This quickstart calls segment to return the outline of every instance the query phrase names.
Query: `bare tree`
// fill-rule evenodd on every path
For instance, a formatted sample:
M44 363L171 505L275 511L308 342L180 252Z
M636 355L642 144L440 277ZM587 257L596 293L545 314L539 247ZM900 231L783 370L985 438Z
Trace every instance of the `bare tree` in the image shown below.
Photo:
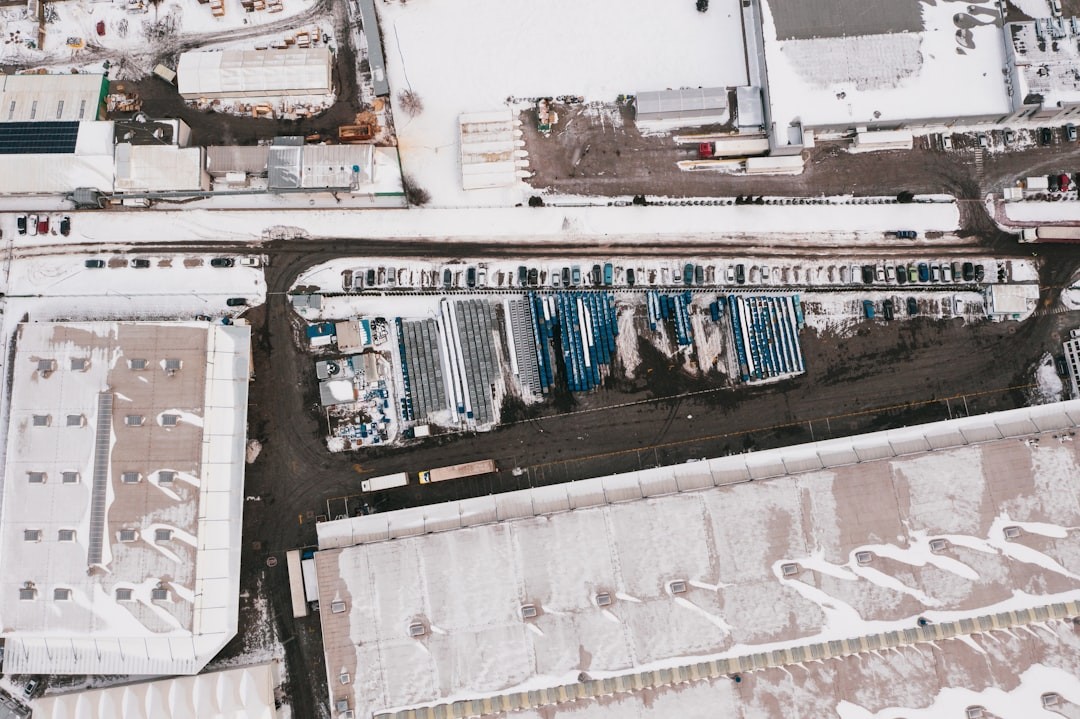
M411 117L418 115L424 111L423 103L419 95L410 88L399 93L398 98L399 105L403 111Z

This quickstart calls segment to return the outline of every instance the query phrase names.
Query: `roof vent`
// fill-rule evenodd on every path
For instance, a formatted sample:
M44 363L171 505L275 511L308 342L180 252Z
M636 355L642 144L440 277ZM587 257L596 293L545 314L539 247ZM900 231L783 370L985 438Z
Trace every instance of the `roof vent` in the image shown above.
M874 556L872 552L866 551L857 551L855 555L856 560L859 565L866 565L872 562Z
M985 709L981 706L970 706L966 708L966 719L983 719L985 715Z
M1041 696L1041 700L1043 708L1049 708L1058 706L1061 702L1061 698L1057 693L1049 692L1051 693L1046 693Z
M119 532L119 538L121 542L133 542L136 540L137 536L136 530L132 529L121 529Z
M133 370L145 370L148 365L148 360L144 358L132 358L128 360L129 368Z
M71 599L72 595L72 590L68 588L54 588L54 593L53 597L55 601L66 601Z
M87 369L88 363L87 359L83 358L70 358L70 369L73 371L84 371Z
M795 576L799 573L800 567L797 563L789 562L781 565L781 569L783 577L791 577Z
M1003 533L1006 539L1011 540L1017 539L1021 536L1022 532L1019 526L1008 526L1003 529Z
M417 622L409 625L409 635L412 637L420 637L426 635L427 631L425 626L421 623Z
M606 592L596 594L595 598L597 606L602 607L608 606L612 604L612 598L610 594Z
M346 672L339 675L339 679L342 685L347 685L351 683L351 677L349 673Z
M669 584L669 588L672 594L682 594L687 592L687 586L686 582L681 580L676 580L678 581L673 581Z
M152 601L167 601L169 598L168 589L163 587L158 587L151 590L151 597Z
M346 605L345 601L338 600L331 603L331 609L332 613L344 613L346 610Z
M341 713L340 719L354 719L354 712L351 708Z
M164 367L166 375L171 376L180 370L182 363L180 359L174 358L167 358L164 362Z
M339 712L345 712L349 710L347 698L340 698L335 701L335 709Z
M521 615L523 619L529 619L534 618L538 616L538 610L534 604L526 604L521 606Z
M37 365L39 372L46 376L52 373L56 368L56 363L55 359L39 359Z
M941 552L946 550L948 546L948 540L941 538L938 538L930 540L929 545L931 552Z
M129 588L117 588L115 591L115 596L118 601L131 601L133 598L133 589Z
M36 600L37 591L33 583L34 582L26 582L23 587L19 589L19 600Z

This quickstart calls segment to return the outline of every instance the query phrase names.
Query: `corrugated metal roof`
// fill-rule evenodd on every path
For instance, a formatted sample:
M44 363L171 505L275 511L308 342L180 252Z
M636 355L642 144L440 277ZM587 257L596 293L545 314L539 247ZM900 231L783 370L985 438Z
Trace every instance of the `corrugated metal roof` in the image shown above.
M326 48L265 50L192 51L181 54L177 70L178 92L186 99L225 97L261 97L327 94L331 92L331 55Z
M107 82L103 74L70 74L54 74L0 75L0 123L27 121L40 122L61 121L90 121L99 119L99 113Z
M243 172L248 175L257 176L266 176L270 150L269 146L211 146L206 148L207 170L214 175L223 175L230 172Z
M270 189L294 189L301 187L301 160L303 148L298 146L291 146L273 145L269 149L267 168L268 172L268 184Z
M717 116L728 112L727 89L722 87L705 88L639 92L636 97L636 117L640 120L693 119Z

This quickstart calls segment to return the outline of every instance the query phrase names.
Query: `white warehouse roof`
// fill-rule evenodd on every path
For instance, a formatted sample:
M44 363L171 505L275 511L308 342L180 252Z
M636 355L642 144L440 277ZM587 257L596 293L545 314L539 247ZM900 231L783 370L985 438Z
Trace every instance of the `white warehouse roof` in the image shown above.
M107 78L99 74L48 74L0 75L0 122L37 121L90 121L97 120L107 88Z
M0 532L0 634L6 641L4 673L165 675L197 673L235 634L237 625L250 334L250 327L182 323L89 322L20 324L16 337Z
M192 51L181 54L177 70L179 93L186 99L226 97L269 97L295 95L323 95L331 93L331 55L326 48L309 49L263 50Z
M173 678L44 697L34 702L34 715L56 719L203 719L272 719L276 717L274 694L275 680L273 663L268 663L185 677Z
M107 121L87 121L78 123L77 135L74 147L66 146L63 152L52 151L0 154L0 195L39 195L68 193L79 187L93 188L106 193L113 191L115 165L113 143L114 123ZM16 123L0 123L0 134L7 128L14 128ZM50 123L40 123L42 129L50 127Z
M1080 422L1080 400L1028 408L417 508L321 523L316 564L331 703L362 716L431 717L535 707L537 715L577 714L583 707L572 699L639 691L634 678L653 671L645 687L680 690L707 661L717 682L733 673L940 639L933 626L948 624L952 636L1077 614L1080 549L1080 498L1073 489L1080 472L1080 446L1070 437ZM666 711L644 700L631 717L706 715ZM779 702L762 717L787 717L792 707ZM846 699L846 687L823 689L828 700Z

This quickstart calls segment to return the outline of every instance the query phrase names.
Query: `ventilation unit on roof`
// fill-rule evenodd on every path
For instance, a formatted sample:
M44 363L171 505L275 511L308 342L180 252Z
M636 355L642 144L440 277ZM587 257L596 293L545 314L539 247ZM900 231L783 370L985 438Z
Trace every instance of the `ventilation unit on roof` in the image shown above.
M344 613L346 610L346 605L345 601L340 600L336 600L331 603L331 609L332 613Z
M136 530L132 529L121 529L119 532L119 540L122 542L133 542L136 540L137 536Z
M424 624L420 623L412 623L409 627L409 635L412 637L419 637L423 636L427 633Z
M180 359L172 358L166 358L164 364L166 376L174 376L181 368L182 363Z
M340 715L340 719L354 719L354 712L352 709L348 709Z
M347 698L342 698L335 701L335 709L339 712L344 712L349 711L348 700Z
M115 591L115 596L118 601L131 601L133 598L133 590L130 588L117 588Z
M152 601L167 601L169 598L168 589L164 587L158 587L151 590L151 597Z
M526 604L521 606L521 615L523 619L529 619L534 618L538 616L538 610L534 604Z
M133 370L145 370L148 365L148 360L144 358L132 358L128 360L129 368Z
M855 554L856 561L860 565L865 565L871 563L873 560L873 554L868 551L860 551Z
M346 672L339 675L339 679L342 685L347 685L351 683L351 677L349 673Z
M1022 533L1021 529L1017 526L1008 526L1003 529L1003 533L1006 539L1012 540L1020 537Z
M37 363L38 370L43 376L47 376L56 370L56 363L55 359L39 359Z
M673 581L669 584L669 588L672 594L681 594L687 592L687 585L685 581L677 580L678 581Z
M1051 693L1046 693L1041 696L1041 700L1043 708L1049 708L1057 706L1060 704L1061 697L1056 693L1050 692Z
M982 706L969 706L966 710L966 719L983 719L985 710Z
M948 541L940 537L935 539L931 539L929 543L930 550L933 552L941 552L946 550L948 546Z
M612 604L612 598L610 594L606 592L601 592L603 593L598 593L595 597L595 599L597 606L602 607L608 606Z
M800 566L796 563L789 562L781 565L781 569L783 577L791 577L795 576L800 572Z
M23 587L19 589L19 599L29 601L36 599L37 591L32 582L27 582Z
M70 358L70 369L73 371L85 371L88 365L88 361L84 358Z

